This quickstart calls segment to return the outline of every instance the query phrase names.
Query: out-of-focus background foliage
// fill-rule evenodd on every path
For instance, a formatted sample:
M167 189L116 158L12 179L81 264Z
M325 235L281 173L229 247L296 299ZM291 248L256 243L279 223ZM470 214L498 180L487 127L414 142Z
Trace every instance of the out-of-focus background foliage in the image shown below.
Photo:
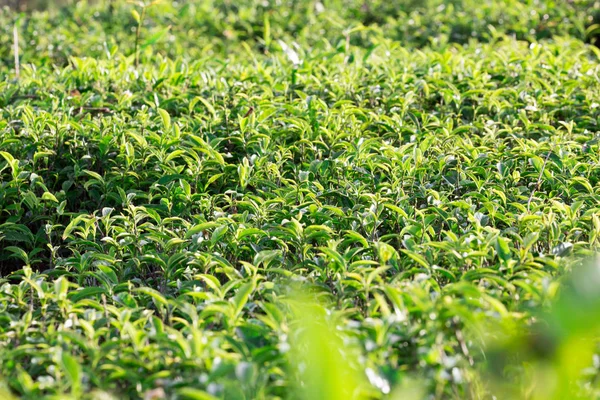
M350 35L350 44L367 45L376 32L385 32L385 38L398 41L407 47L443 46L447 43L467 44L471 41L491 42L498 35L510 35L519 40L536 41L567 35L585 41L595 40L600 3L590 0L557 1L541 0L520 1L516 0L407 0L403 1L327 0L241 1L209 0L202 2L168 1L147 10L145 21L146 37L151 37L170 25L170 34L152 44L154 51L170 56L195 57L198 50L219 52L224 51L232 44L243 41L260 50L264 45L265 21L269 22L270 36L283 40L302 39L312 44L321 39L334 41L357 24L371 29L356 32ZM117 45L123 53L129 51L134 39L136 22L128 11L116 6L114 0L83 1L65 0L22 0L13 6L38 14L35 27L24 21L22 42L31 44L26 48L64 64L68 56L88 55L97 56L104 52L104 42L110 48ZM2 27L2 44L12 43L12 25L5 20ZM10 46L4 46L1 57L7 59ZM68 32L71 40L63 42L61 35ZM43 15L35 10L48 10Z

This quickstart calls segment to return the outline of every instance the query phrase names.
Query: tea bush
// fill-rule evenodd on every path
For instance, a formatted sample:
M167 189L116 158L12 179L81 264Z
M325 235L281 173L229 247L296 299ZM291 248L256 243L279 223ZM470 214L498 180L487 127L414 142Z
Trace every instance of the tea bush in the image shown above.
M113 1L77 4L19 15L5 7L0 19L0 209L0 358L1 396L72 398L212 399L301 398L595 398L598 394L596 269L581 267L597 250L600 238L599 50L586 44L592 2L431 0L425 2L256 0L131 3ZM15 76L13 45L15 23L20 51L20 74Z

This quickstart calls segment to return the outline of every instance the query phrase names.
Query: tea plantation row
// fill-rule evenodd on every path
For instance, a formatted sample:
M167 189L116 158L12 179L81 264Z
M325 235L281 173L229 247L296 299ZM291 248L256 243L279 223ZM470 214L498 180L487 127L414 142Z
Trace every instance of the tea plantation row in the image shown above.
M430 0L426 2L257 0L130 3L114 1L85 3L21 14L5 9L0 12L0 186L0 382L0 397L47 398L241 399L280 398L332 399L369 398L596 398L598 394L598 268L585 269L600 241L600 50L585 43L593 31L594 2ZM14 37L19 43L19 73L15 71Z

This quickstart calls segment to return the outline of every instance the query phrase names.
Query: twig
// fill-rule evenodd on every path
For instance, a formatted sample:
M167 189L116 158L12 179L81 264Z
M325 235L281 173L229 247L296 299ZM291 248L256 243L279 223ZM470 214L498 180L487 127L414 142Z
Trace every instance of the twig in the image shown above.
M74 117L77 118L81 118L87 113L96 115L101 114L112 114L113 112L114 111L107 107L80 107L79 109L79 113Z
M107 305L107 300L105 294L103 294L102 293L101 298L103 305L104 316L106 320L107 326L109 329L110 331L110 322Z
M113 112L110 108L106 107L92 107L82 106L84 107L80 107L80 112L86 111L89 112L107 113L111 113Z
M250 116L254 111L254 107L252 105L249 110L246 113L243 118L246 118Z
M533 199L535 192L540 190L542 181L542 177L549 158L551 153L551 151L549 151L546 156L539 175L538 178L536 185L532 191L528 200L527 205L527 210L529 213L530 209L530 205Z
M23 99L38 100L42 97L41 96L36 94L19 94L15 93L8 99L6 104L12 104L17 101Z

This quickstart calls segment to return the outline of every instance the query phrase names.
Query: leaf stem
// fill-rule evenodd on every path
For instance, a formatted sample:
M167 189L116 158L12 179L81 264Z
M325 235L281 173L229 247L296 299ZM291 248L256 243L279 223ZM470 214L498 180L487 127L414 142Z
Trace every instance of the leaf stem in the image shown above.
M139 42L141 31L141 27L143 23L145 16L146 7L142 7L141 13L136 30L135 47L134 52L135 50L135 64L136 70L139 66Z
M536 185L532 191L528 200L527 205L527 211L529 212L530 210L530 206L536 191L539 191L541 187L542 180L543 174L549 158L551 151L549 151L546 156L536 183Z
M19 79L20 75L20 67L19 54L18 33L18 20L16 20L14 24L13 31L13 46L14 54L15 72L16 78Z

